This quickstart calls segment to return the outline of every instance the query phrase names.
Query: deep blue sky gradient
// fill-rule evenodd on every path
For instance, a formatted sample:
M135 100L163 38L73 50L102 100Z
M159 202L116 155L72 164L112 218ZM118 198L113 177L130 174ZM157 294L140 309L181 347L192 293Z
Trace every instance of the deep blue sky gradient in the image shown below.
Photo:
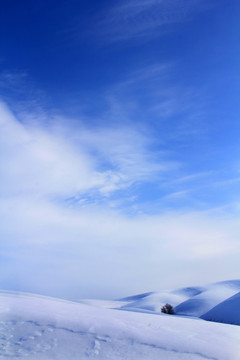
M237 165L239 153L239 117L240 113L239 96L240 91L239 72L240 63L239 52L240 41L239 22L240 5L237 1L200 2L187 19L182 19L158 26L152 29L131 35L131 21L141 27L141 18L135 17L126 22L120 16L108 24L107 20L114 5L111 1L72 1L3 1L0 19L1 42L0 46L2 74L12 74L21 78L18 92L16 83L10 84L2 89L2 99L10 103L36 102L46 110L52 109L71 118L85 117L85 121L90 125L116 123L133 124L137 126L147 126L156 139L154 145L156 153L164 149L184 166L176 176L200 173L213 173L212 177L202 180L203 186L218 180L238 177ZM217 205L233 200L232 190L225 187L219 197L219 189L199 190L196 183L196 198L203 198L204 202ZM185 188L176 184L170 189L154 190L158 186L144 184L138 192L139 199L159 197L171 191L181 191ZM146 70L162 65L166 66L165 74L149 73L141 79L128 83L129 79L140 76ZM116 102L121 109L128 108L120 120L116 114L106 117L112 102ZM155 106L168 102L169 109L165 112L163 108L153 111ZM175 1L184 8L184 2ZM121 38L121 31L127 33ZM234 194L240 192L235 187Z

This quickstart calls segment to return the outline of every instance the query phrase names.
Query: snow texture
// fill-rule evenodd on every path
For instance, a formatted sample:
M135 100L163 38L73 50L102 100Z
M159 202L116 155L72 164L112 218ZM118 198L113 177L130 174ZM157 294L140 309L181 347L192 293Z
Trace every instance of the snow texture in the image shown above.
M218 360L240 360L240 327L178 316L150 314L136 312L107 309L107 302L91 305L61 300L29 294L7 292L1 291L0 296L0 359L23 359L44 360L48 359L69 360L81 359L118 360L201 360L205 359ZM111 308L114 302L109 302Z

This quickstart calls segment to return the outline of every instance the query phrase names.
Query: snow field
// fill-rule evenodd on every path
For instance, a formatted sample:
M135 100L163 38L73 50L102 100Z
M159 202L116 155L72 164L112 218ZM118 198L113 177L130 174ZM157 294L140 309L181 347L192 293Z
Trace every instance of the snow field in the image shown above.
M161 360L190 359L197 360L203 359L240 360L240 327L177 316L161 315L122 311L66 301L34 295L5 292L0 292L0 359L23 359L27 358L35 360L45 359L72 360L78 359L127 360Z

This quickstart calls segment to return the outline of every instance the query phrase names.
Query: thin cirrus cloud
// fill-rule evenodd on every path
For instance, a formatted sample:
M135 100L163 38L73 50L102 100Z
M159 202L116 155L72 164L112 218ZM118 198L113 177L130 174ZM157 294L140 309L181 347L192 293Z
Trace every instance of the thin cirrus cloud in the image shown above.
M177 68L177 64L173 62L162 63L155 63L137 67L122 78L122 80L109 87L107 92L108 99L112 99L112 108L114 112L111 113L112 118L118 119L122 122L125 117L128 120L141 123L142 120L145 124L147 118L148 125L154 124L161 129L161 142L171 139L178 138L183 138L187 141L190 133L198 140L206 131L205 119L206 117L206 102L204 99L204 93L203 89L187 86L179 86L174 79L173 75ZM170 126L166 126L166 120L167 120Z
M204 10L208 5L205 1L193 0L169 0L165 1L159 0L152 0L148 1L144 0L139 1L135 0L119 2L107 11L102 14L101 19L97 25L101 31L101 34L105 36L106 41L114 42L145 37L153 37L166 31L165 26L182 22L190 19L195 13Z

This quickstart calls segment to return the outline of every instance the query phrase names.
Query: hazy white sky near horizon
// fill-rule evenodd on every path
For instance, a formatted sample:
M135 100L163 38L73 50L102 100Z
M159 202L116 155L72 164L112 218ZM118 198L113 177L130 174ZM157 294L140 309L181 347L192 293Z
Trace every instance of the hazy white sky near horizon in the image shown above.
M237 75L240 69L238 30L240 7L236 2L187 0L143 1L91 2L74 0L53 2L25 0L23 4L13 0L12 6L4 5L4 15L0 15L1 27L5 37L1 45L0 78L0 288L38 293L72 299L84 297L101 298L117 298L137 293L239 278L240 192L239 157L240 109L238 96L240 85Z

